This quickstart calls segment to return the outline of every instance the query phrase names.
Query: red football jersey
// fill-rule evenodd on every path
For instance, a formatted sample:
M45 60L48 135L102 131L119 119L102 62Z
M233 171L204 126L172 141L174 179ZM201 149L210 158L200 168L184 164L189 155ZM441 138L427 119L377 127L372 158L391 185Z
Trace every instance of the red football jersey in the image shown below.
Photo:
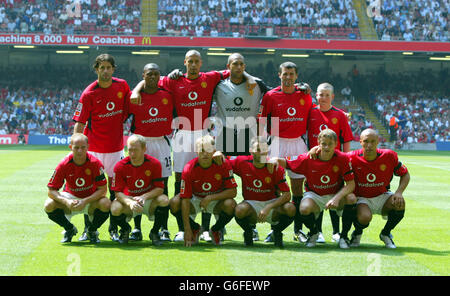
M92 83L83 91L73 117L73 120L87 125L83 133L89 138L89 151L104 153L110 153L119 151L123 149L123 123L127 116L128 109L127 98L131 90L125 80L113 77L111 86L107 88L101 88L96 81Z
M320 132L324 129L328 128L332 130L336 133L338 138L337 143L336 149L342 151L342 144L353 140L353 135L345 113L341 110L333 106L331 109L325 112L320 111L320 106L316 106L311 109L311 111L308 122L308 144L309 148L311 148L318 145L318 136Z
M348 153L352 164L355 177L356 188L355 189L355 195L359 197L372 198L389 191L390 187L390 183L394 174L397 176L404 176L408 171L405 165L402 164L398 159L397 153L388 149L377 149L377 158L372 161L364 160L362 148Z
M157 187L165 189L162 176L162 170L161 163L155 158L146 154L145 153L144 163L138 167L133 166L129 157L124 158L115 165L114 170L114 175L112 183L112 190L119 192L123 192L125 195L132 196L139 196L152 190Z
M277 197L276 192L278 191L287 192L291 190L286 182L284 169L280 167L271 174L269 172L266 167L260 168L256 168L253 164L253 156L243 156L231 157L230 160L234 173L240 176L242 181L242 193L245 200L252 200L265 201L273 199Z
M142 100L140 105L129 103L129 113L133 115L133 119L131 127L131 132L147 137L159 137L171 134L172 130L171 123L172 125L173 114L174 108L172 95L167 91L163 89L159 89L156 93L152 94L141 92L141 96Z
M229 77L229 70L221 72L213 71L205 73L201 72L198 78L193 80L189 79L185 76L183 76L176 80L172 80L167 76L160 80L159 85L168 90L173 94L176 114L177 117L184 117L189 120L190 126L186 124L181 124L180 129L189 130L199 130L204 129L203 125L205 121L210 115L213 94L216 86L221 80Z
M297 138L305 134L307 130L307 124L310 111L312 107L312 100L311 96L297 89L294 93L290 94L284 93L280 86L266 93L263 97L258 118L267 118L267 129L269 134L283 138ZM279 118L279 129L278 134L273 128L274 124L273 120L274 116Z
M346 154L336 150L331 160L327 161L322 161L318 159L310 159L306 153L287 160L287 168L291 170L295 173L302 174L306 176L305 187L306 191L311 191L322 196L324 195L335 194L344 186L344 181L349 181L354 179L353 173L349 158Z
M187 163L183 170L180 191L180 198L190 198L194 195L201 198L210 195L224 191L223 190L237 187L237 184L234 178L232 169L230 164L227 160L220 166L214 163L208 168L202 168L198 162L198 156Z
M95 192L98 187L106 185L107 181L103 170L104 168L100 160L87 152L87 161L82 165L76 165L73 160L73 155L71 153L61 161L56 168L47 186L52 189L58 190L65 184L63 191L67 192L79 198L86 198Z

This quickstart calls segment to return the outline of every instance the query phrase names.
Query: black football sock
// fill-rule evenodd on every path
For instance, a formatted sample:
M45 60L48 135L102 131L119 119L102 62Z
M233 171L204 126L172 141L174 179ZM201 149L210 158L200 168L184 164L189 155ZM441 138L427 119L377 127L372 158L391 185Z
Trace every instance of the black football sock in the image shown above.
M252 231L252 227L249 221L249 217L240 218L236 217L235 216L235 220L237 223L245 232Z
M302 224L303 226L302 220L300 216L301 216L299 212L299 207L303 196L293 196L292 199L293 202L296 210L296 214L294 217L294 233L296 233L300 230L302 229Z
M401 210L399 211L395 210L391 210L388 214L388 219L384 228L381 233L382 234L388 236L389 236L392 229L394 229L397 224L402 220L404 216L405 210Z
M201 225L200 227L200 224L197 223L190 217L189 216L189 221L192 231L200 229Z
M176 195L180 193L181 184L181 180L179 181L175 181L174 184L174 195Z
M89 215L85 214L83 215L84 217L84 221L85 229L84 229L85 231L89 229L89 228L92 224L89 218Z
M340 227L340 218L336 211L332 210L329 211L330 215L330 218L333 230L333 234L339 233Z
M94 217L91 226L87 229L90 231L95 231L108 219L109 215L109 210L108 212L104 212L99 209L95 209L94 212Z
M202 212L201 219L203 231L208 231L210 227L211 214L206 212Z
M344 238L348 238L348 233L350 230L354 220L356 219L356 205L354 204L352 205L345 205L344 208L342 216L342 229L341 234L340 236Z
M178 228L180 232L183 231L184 231L184 226L181 210L177 211L179 212L173 213L171 214L174 216L175 216L177 222Z
M325 212L321 211L317 219L316 220L316 224L317 230L318 232L322 232L322 227L323 217L323 213Z
M357 219L358 218L356 218L353 223L355 228L354 234L356 235L360 235L362 234L364 229L368 227L370 223L369 223L366 225L360 223Z
M114 220L116 225L120 226L122 230L123 229L131 229L131 227L126 221L126 215L124 214L122 214L118 216L112 216L112 220Z
M64 211L61 209L57 209L49 213L47 211L47 214L50 220L54 221L54 222L62 227L67 231L70 231L74 226L66 217Z
M311 235L318 233L317 227L316 225L315 214L313 213L308 214L310 215L301 215L302 221L309 230Z
M162 214L161 229L166 230L168 230L168 226L169 210L170 209L169 206L166 206L161 208Z
M118 231L116 220L114 219L112 214L110 214L110 220L108 230L109 232L114 231ZM109 189L110 195L110 201L114 201L115 199L115 192L113 190Z
M274 231L281 232L285 229L293 222L294 218L295 217L290 217L286 215L280 215L278 224L272 226L274 227L272 228Z
M168 208L168 206L164 207L160 207L158 206L155 210L154 216L155 216L154 224L151 232L158 233L159 230L162 224L164 217L165 208Z
M227 213L223 212L221 212L217 221L211 228L212 231L216 231L223 230L223 229L227 223L228 224L231 221L234 216L235 215L228 215Z
M135 227L135 229L141 230L141 225L142 215L137 215L137 216L133 218Z

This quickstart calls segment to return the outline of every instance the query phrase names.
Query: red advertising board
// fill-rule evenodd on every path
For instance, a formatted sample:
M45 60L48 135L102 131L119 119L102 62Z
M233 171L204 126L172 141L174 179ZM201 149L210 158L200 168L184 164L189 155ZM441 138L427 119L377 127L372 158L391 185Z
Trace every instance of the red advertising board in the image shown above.
M374 41L321 39L321 40L287 39L247 38L225 38L203 37L180 37L158 36L134 36L92 35L52 35L4 33L0 35L0 45L45 45L78 46L82 45L91 46L110 46L157 47L184 47L188 48L199 47L253 48L294 49L306 50L310 49L333 50L372 51L405 51L428 52L450 52L450 42L416 42L394 41Z

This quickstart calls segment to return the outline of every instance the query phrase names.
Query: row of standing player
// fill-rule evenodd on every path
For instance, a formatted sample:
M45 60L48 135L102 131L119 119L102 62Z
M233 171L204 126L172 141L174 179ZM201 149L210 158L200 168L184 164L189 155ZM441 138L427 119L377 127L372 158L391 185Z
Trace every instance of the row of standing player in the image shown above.
M179 79L164 78L160 80L158 67L154 64L147 65L144 72L142 99L138 104L123 104L129 93L129 88L125 81L112 77L115 67L114 59L108 55L99 56L94 67L98 75L98 80L91 84L83 93L74 115L75 125L75 132L85 132L89 139L91 153L100 159L105 166L108 176L112 176L115 163L123 157L121 136L123 127L122 123L129 113L134 115L132 132L145 135L147 139L147 153L158 158L169 173L164 179L164 190L167 195L167 178L171 174L170 143L166 136L171 133L171 129L164 129L164 120L149 120L148 116L165 115L166 121L171 122L170 114L174 109L177 116L195 120L195 109L201 108L202 123L209 113L213 95L219 106L219 117L229 117L226 110L233 110L231 116L236 116L236 108L227 108L226 104L231 102L238 106L245 105L238 110L247 110L243 117L255 117L262 96L260 112L261 117L279 117L278 133L271 133L272 140L277 140L285 151L277 151L277 156L286 157L299 155L306 151L306 144L302 137L306 134L307 122L311 145L321 128L326 126L337 131L339 140L344 141L344 151L348 149L348 133L342 126L348 125L345 114L331 105L333 93L330 89L318 93L319 106L313 107L309 94L302 91L294 84L299 74L294 63L281 64L279 74L281 86L270 91L260 80L244 75L245 65L244 58L239 54L230 55L227 66L229 71L200 73L201 57L197 51L189 51L186 55L185 62L187 73ZM186 139L186 133L192 137L190 152L174 151L174 169L176 174L175 193L179 192L181 181L181 173L186 163L196 155L192 146L196 139L207 132L202 128L196 129L188 124L179 129L174 137L173 142L178 143L177 136ZM240 129L225 127L222 134L218 139L226 143L226 134L232 134L236 144L243 136L247 152L251 129ZM289 172L294 203L298 209L302 196L303 176ZM110 228L112 238L117 239L117 228L112 218ZM301 221L296 217L294 227L296 234L300 233ZM249 88L243 81L256 80L256 84ZM317 133L313 132L312 128L314 121L319 124L318 119L323 123L316 125ZM168 218L168 208L162 215ZM114 191L110 191L112 201L114 198ZM269 120L268 131L271 132L271 124ZM89 219L86 219L87 229L89 229ZM131 100L140 96L135 93ZM166 221L162 228L167 229ZM166 155L158 155L164 151ZM182 226L178 223L181 231Z

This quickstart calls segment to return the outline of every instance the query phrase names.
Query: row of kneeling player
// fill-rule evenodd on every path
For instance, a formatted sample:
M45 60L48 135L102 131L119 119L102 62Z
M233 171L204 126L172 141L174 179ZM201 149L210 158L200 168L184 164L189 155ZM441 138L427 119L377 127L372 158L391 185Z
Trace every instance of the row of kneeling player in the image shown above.
M345 153L336 150L337 134L328 128L319 134L317 146L307 153L291 158L268 158L268 144L264 137L254 137L250 144L251 155L226 158L222 153L215 150L215 140L210 134L200 138L195 142L197 157L187 163L182 172L180 193L170 199L164 192L161 163L155 158L146 153L146 139L138 134L130 136L127 143L129 155L115 165L112 186L116 198L112 201L106 197L107 185L102 163L88 152L88 141L86 136L78 133L73 135L69 147L72 152L59 163L48 184L49 193L45 205L45 211L50 219L65 229L62 242L70 242L78 230L69 220L75 214L83 213L88 215L91 223L87 232L88 238L92 243L100 243L97 230L110 216L120 228L119 243L127 243L132 229L128 222L135 216L145 214L154 224L148 236L155 246L163 243L159 230L162 224L167 222L169 210L175 216L179 230L174 241L183 241L187 247L198 243L202 228L195 220L197 213L206 212L216 215L216 222L209 231L214 245L221 245L225 226L234 218L243 230L244 243L247 247L253 245L253 228L256 223L269 222L272 226L275 246L283 248L283 230L289 226L297 215L309 230L305 247L315 247L318 236L316 220L320 212L326 209L336 211L342 218L343 223L338 246L345 249L359 246L363 230L368 227L373 214L383 215L387 221L379 236L387 248L395 248L391 232L404 216L405 206L403 195L410 178L407 168L399 161L396 152L386 149L378 149L378 134L370 128L361 133L361 149ZM285 169L306 176L305 193L297 209L291 201L290 189L285 177ZM241 176L243 202L236 204L237 186L234 175ZM401 178L396 192L389 191L390 182L394 174ZM353 224L354 229L349 240L348 234Z

